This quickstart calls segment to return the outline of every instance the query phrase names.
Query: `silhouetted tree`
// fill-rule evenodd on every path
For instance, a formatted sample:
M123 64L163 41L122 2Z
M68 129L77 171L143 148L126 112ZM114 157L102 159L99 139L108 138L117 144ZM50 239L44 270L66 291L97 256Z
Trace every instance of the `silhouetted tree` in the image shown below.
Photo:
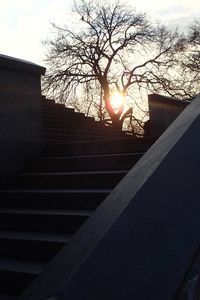
M187 88L187 92L188 96L193 97L199 93L200 89L200 22L195 20L190 24L188 33L186 38L185 41L186 46L180 61L180 63L182 70L182 77L183 75L187 79L185 85L186 90Z
M74 17L78 16L76 29L68 26L59 27L53 24L53 27L56 33L46 44L48 47L48 53L46 57L47 67L47 73L44 82L45 92L54 93L54 97L60 100L79 97L80 93L88 89L94 89L98 100L102 96L106 110L112 122L112 126L121 128L124 120L132 114L132 109L129 108L125 110L125 101L117 110L112 106L111 99L112 93L117 92L125 98L128 94L131 88L136 85L139 89L148 88L155 91L159 88L170 89L169 82L165 75L168 69L173 66L173 58L175 54L181 50L181 39L176 31L172 32L163 26L151 22L145 13L139 13L134 9L123 2L117 2L110 5L110 1L80 0L74 4Z
M177 98L184 99L192 100L200 91L200 29L200 21L194 20L189 26L185 28L185 34L181 37L180 41L177 45L180 49L180 51L176 52L173 57L174 64L168 70L165 74L164 84L162 88L162 93L164 90L167 94ZM159 85L157 92L161 91L160 87Z

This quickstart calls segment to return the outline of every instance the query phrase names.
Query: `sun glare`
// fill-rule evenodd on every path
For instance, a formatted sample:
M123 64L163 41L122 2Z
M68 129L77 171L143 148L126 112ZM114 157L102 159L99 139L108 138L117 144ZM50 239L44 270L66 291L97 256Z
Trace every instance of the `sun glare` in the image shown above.
M117 111L117 109L118 111L123 104L124 102L124 97L119 93L116 93L112 95L110 101L112 108Z

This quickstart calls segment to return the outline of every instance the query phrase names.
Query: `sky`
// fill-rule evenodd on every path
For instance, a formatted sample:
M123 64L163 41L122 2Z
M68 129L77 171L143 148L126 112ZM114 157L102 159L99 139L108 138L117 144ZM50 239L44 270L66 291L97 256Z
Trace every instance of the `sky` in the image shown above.
M51 36L51 22L61 25L71 18L71 8L73 0L0 0L0 54L2 54L26 60L45 66L45 48L42 42ZM177 26L184 30L185 26L190 23L193 19L200 19L200 0L170 0L166 1L160 0L142 0L138 1L130 0L126 0L130 3L137 9L137 11L147 12L152 19L158 20L167 25L173 26Z

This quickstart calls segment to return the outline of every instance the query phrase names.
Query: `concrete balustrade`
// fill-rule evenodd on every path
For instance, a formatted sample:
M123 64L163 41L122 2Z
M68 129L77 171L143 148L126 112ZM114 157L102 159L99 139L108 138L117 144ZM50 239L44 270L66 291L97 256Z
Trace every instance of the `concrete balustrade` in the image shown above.
M27 157L41 154L43 141L42 140L41 96L41 77L45 72L45 68L35 64L25 61L3 55L0 55L0 146L0 188L4 183L6 176L11 173L23 170L25 163Z

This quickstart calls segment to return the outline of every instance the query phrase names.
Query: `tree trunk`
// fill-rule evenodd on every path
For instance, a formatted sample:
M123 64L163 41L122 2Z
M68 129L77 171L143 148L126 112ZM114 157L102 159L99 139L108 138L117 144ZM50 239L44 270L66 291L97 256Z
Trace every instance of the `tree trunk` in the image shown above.
M112 128L117 129L121 131L122 129L122 122L119 118L119 115L115 114L111 116L112 123L111 127L112 125Z
M123 121L120 120L121 112L121 110L119 113L115 113L115 112L110 102L110 92L109 87L107 82L105 83L104 84L103 89L105 105L108 113L111 119L112 124L111 125L112 128L117 129L120 131L122 130L122 127Z

